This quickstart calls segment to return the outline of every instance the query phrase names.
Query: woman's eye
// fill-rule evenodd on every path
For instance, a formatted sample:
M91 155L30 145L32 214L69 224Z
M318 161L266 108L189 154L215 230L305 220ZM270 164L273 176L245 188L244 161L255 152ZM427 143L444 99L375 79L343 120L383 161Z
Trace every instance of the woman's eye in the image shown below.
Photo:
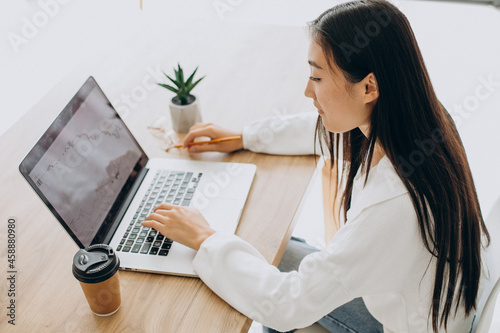
M312 81L317 82L321 80L322 79L318 78L310 76L309 79Z

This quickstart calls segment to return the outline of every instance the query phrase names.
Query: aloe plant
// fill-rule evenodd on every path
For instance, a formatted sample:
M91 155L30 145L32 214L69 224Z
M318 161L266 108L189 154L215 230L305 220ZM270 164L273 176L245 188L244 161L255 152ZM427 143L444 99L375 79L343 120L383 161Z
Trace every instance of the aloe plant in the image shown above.
M184 77L183 70L178 63L178 67L176 70L174 66L175 80L166 74L162 73L175 85L175 87L166 84L158 83L157 84L175 93L176 93L180 105L186 105L192 102L187 100L191 96L191 100L195 100L190 93L192 90L205 76L204 76L193 83L194 76L198 68L198 66L185 82Z

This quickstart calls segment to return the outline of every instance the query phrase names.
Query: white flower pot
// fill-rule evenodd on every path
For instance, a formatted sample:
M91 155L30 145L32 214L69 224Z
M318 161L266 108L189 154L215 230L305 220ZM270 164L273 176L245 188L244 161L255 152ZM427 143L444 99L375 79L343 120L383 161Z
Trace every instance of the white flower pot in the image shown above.
M184 133L188 132L191 127L197 122L201 122L202 120L199 108L198 100L195 95L195 100L191 103L187 105L182 105L174 104L171 99L170 104L170 113L173 127L176 132L180 133Z

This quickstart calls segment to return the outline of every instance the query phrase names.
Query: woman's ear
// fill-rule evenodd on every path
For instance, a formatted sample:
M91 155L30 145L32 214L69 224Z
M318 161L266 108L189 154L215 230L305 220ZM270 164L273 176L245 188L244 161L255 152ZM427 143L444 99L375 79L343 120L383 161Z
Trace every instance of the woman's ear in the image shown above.
M379 95L379 93L377 81L375 76L373 73L369 73L362 81L362 82L364 89L364 93L363 98L365 103L368 104L374 102L378 99Z

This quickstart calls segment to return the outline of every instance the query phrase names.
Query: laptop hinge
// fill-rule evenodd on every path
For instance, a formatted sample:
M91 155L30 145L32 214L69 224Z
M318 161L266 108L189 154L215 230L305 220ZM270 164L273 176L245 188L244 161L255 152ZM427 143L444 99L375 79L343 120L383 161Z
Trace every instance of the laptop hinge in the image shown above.
M139 173L135 182L132 186L129 192L115 218L113 221L109 231L103 241L104 244L109 244L125 214L137 192L139 188L146 176L149 169L144 167Z

